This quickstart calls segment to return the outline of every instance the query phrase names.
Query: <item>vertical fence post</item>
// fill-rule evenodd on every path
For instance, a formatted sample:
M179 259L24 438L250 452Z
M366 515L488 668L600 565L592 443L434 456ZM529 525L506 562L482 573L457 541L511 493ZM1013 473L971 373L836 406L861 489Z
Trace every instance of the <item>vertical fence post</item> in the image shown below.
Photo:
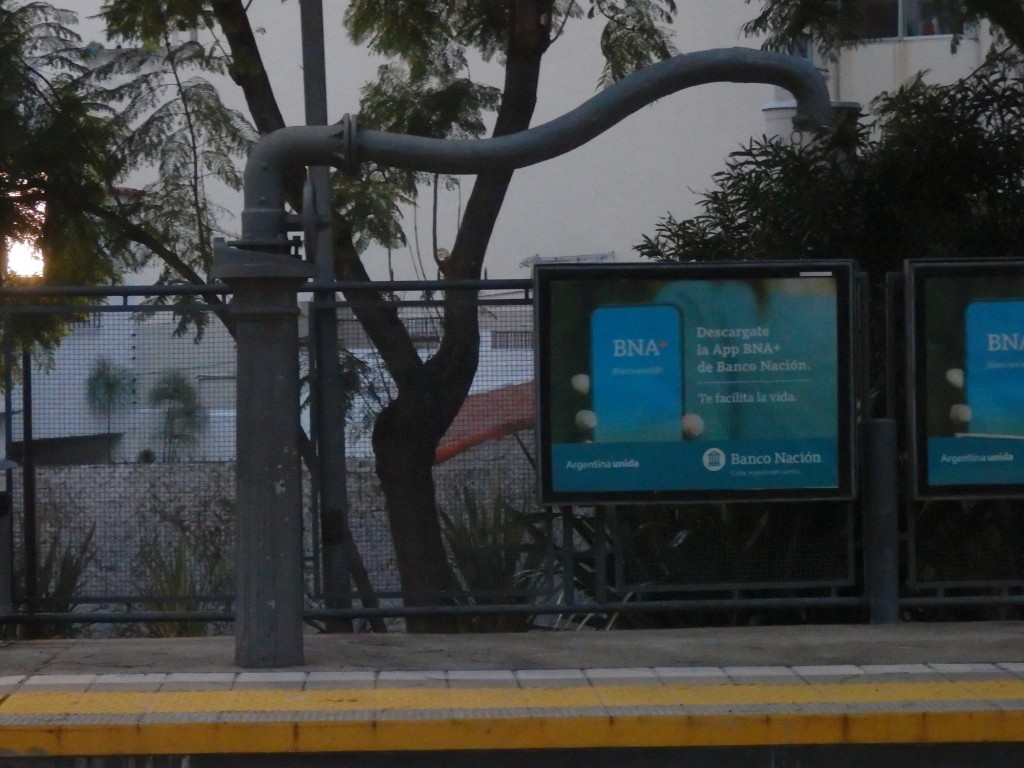
M10 491L11 485L11 470L17 466L14 462L4 458L0 463L0 470L3 474L3 484L0 488L0 617L11 616L14 612L14 534L12 500Z
M32 368L32 357L30 348L27 344L22 351L22 375L23 379L22 416L23 429L22 442L22 459L23 520L24 582L25 594L31 610L37 610L36 600L39 596L38 572L38 534L36 500L36 479L34 454Z
M15 555L14 524L11 494L11 469L14 465L9 459L12 440L13 386L13 369L14 365L11 314L6 310L3 314L2 358L3 362L4 406L4 459L3 463L5 492L0 499L0 616L11 616L14 611L14 573Z
M575 583L575 532L573 524L573 508L567 505L559 507L562 524L562 549L561 553L562 561L562 582L563 596L566 606L571 607L575 606L577 602Z
M600 505L595 508L594 520L595 536L593 549L595 581L594 599L598 603L604 603L608 601L608 577L607 566L609 543L607 539L608 529L606 512L607 507Z
M349 559L347 477L345 447L345 401L339 355L337 316L334 290L316 291L310 319L311 346L315 347L315 374L311 383L312 419L311 431L315 432L316 470L319 486L320 536L324 598L327 608L351 608L351 565ZM307 125L324 125L328 124L323 7L323 0L300 0L303 73ZM305 234L306 255L315 261L319 282L332 282L335 277L331 219L329 167L321 166L309 167L307 184L312 186L312 210L303 210L304 220L313 224ZM328 631L352 631L351 619L327 621Z
M899 616L899 543L896 422L891 419L869 419L866 424L866 445L867 455L865 505L865 575L872 623L881 624L897 623Z
M236 619L236 663L244 667L281 667L303 665L302 624L303 598L302 503L300 460L298 446L300 425L297 291L312 272L312 266L283 255L243 251L218 244L211 276L224 280L232 290L230 313L236 327L237 371Z

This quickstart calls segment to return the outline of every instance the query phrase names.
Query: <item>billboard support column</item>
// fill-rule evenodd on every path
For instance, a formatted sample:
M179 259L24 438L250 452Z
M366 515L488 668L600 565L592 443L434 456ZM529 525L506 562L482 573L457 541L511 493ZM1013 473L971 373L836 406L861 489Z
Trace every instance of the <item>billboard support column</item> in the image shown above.
M871 622L875 624L891 624L899 621L899 540L896 423L893 419L869 419L865 425L866 433L867 464L865 468L865 576L870 608Z

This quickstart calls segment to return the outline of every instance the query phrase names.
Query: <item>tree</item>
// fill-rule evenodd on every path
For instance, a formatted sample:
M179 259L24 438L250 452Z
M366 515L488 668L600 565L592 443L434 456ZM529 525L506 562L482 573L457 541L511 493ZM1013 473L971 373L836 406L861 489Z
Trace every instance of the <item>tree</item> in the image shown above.
M1018 161L1024 151L1024 124L1019 118L1024 105L1024 81L1020 68L1024 58L1015 52L993 52L985 64L966 79L947 85L927 85L919 78L872 102L872 116L834 130L806 146L777 139L759 139L729 156L725 169L714 176L715 188L703 194L698 215L682 222L669 215L636 249L643 256L660 260L771 259L832 258L853 259L876 278L900 268L906 258L988 257L1015 252L1024 232L1024 166Z
M112 440L112 420L114 412L122 405L132 392L133 384L131 372L126 368L106 358L100 358L95 361L86 382L86 400L91 411L105 418L108 439ZM112 453L112 441L108 453L108 461Z
M461 84L467 49L474 48L486 58L502 57L506 71L492 135L503 135L528 129L534 111L543 55L572 17L605 15L607 22L601 44L608 62L603 76L610 81L671 52L667 37L657 23L670 21L675 2L639 2L623 4L595 0L588 5L554 0L514 0L477 4L356 0L350 6L347 21L354 38L404 62L409 83L457 101L478 98L484 107L489 93ZM377 471L385 496L406 603L414 605L429 603L431 594L456 589L457 583L444 551L431 471L436 447L462 405L476 372L479 343L477 311L470 291L446 292L440 347L429 360L421 361L411 339L389 304L369 287L346 296L359 301L357 315L380 352L397 387L397 396L378 417L373 435ZM440 267L446 280L479 278L491 233L512 177L511 171L480 174L467 201L463 218L449 257ZM366 284L369 278L349 238L338 242L338 277ZM437 136L453 135L453 128L476 132L480 126L445 119L443 123L421 126L411 121L386 128ZM410 624L411 629L445 631L457 628L452 617L419 619ZM416 115L405 112L403 121Z
M204 426L206 415L198 393L195 388L180 371L168 371L159 378L149 393L149 400L151 404L162 408L163 414L161 429L161 436L164 446L164 461L177 461L182 459L181 451L195 442Z
M0 233L6 247L15 241L34 240L43 251L47 264L45 279L53 283L61 280L89 283L112 278L119 266L92 248L100 238L89 222L75 218L76 207L61 204L68 199L92 203L105 196L105 181L114 173L117 161L106 151L113 131L107 121L93 110L81 78L86 70L83 52L76 47L77 36L66 26L74 17L42 3L21 4L0 0L0 81L5 85L0 100L0 132L5 137L0 150Z
M91 97L83 76L88 71L78 37L68 25L74 22L73 15L44 3L22 3L0 0L0 137L0 249L6 254L19 244L33 243L41 252L46 265L42 278L31 278L32 284L90 284L115 281L123 264L104 250L104 234L91 219L80 215L83 206L99 205L104 200L109 181L117 175L118 160L108 151L116 135L105 111ZM27 348L36 345L49 349L57 345L64 333L64 321L58 316L20 316L11 329L18 345ZM0 268L0 286L18 286L26 281L6 268Z

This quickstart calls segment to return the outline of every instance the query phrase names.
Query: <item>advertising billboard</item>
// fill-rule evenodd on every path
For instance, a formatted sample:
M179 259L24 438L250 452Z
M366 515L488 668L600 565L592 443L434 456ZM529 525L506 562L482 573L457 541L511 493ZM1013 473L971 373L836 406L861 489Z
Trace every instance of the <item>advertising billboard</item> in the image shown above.
M706 264L538 265L534 274L538 349L538 428L542 503L624 503L770 498L839 498L852 496L852 378L851 347L853 271L849 262L747 262Z
M905 271L906 298L910 340L907 363L912 390L908 409L913 491L919 497L1024 496L1024 261L972 261L908 262Z

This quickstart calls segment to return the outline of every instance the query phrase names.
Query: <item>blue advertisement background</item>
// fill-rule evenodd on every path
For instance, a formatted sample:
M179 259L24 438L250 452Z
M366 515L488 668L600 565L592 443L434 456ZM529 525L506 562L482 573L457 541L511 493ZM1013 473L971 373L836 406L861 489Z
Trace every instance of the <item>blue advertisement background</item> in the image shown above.
M1024 348L1021 330L1024 326L1024 301L976 301L968 305L965 315L966 333L966 385L967 403L970 408L969 432L973 434L1006 435L1024 436Z

